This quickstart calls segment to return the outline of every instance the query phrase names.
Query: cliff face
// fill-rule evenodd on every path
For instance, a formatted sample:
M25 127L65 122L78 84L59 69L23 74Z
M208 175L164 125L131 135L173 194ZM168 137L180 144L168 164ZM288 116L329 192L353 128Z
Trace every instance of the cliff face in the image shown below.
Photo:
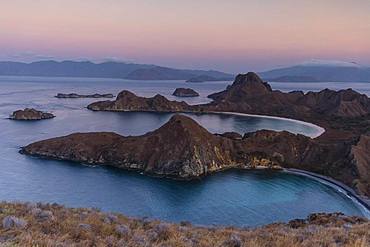
M96 111L145 111L168 112L189 111L193 108L184 102L170 101L163 96L157 95L151 98L140 97L128 91L122 91L117 97L115 101L104 101L93 103L88 106L88 109Z

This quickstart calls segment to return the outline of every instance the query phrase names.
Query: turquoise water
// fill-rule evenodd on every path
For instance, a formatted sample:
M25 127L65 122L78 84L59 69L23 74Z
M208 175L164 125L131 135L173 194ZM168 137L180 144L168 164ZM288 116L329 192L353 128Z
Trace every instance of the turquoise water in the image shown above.
M359 206L339 191L309 178L278 172L254 171L231 171L213 175L202 180L186 182L146 177L136 173L107 168L82 166L73 163L43 160L20 155L18 151L20 147L35 141L76 132L101 131L112 131L125 135L139 135L159 127L169 119L172 114L92 112L83 107L95 100L87 99L57 99L53 97L56 93L76 92L81 93L112 93L117 94L120 90L127 89L145 96L151 96L158 92L169 96L176 87L190 85L180 81L166 82L138 82L98 79L26 78L2 77L0 83L0 200L55 202L74 207L97 207L103 210L121 212L129 216L155 218L173 222L188 221L203 225L219 224L224 225L252 226L305 217L312 212L330 212L339 211L352 215L363 215ZM297 133L309 135L315 132L314 128L297 123L282 120L211 114L209 115L189 115L212 132L236 131L240 133L266 128L280 130L284 129ZM54 112L57 117L51 120L36 122L16 122L5 119L12 111L23 107L31 107ZM207 94L224 89L226 83L218 83L192 84L191 86L201 93L201 98L187 99L189 103L203 103L208 101Z

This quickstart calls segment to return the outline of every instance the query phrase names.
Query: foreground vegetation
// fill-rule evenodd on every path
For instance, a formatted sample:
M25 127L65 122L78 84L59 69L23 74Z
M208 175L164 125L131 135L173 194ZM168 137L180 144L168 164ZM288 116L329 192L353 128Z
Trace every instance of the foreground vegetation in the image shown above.
M243 246L347 246L363 247L370 246L370 221L356 217L348 217L341 214L315 214L310 216L305 220L295 220L285 224L279 223L257 228L209 228L193 226L189 223L172 224L153 221L143 218L129 218L119 214L105 213L95 209L80 208L76 209L68 208L55 204L13 203L0 203L0 246L144 246L228 246L232 247Z

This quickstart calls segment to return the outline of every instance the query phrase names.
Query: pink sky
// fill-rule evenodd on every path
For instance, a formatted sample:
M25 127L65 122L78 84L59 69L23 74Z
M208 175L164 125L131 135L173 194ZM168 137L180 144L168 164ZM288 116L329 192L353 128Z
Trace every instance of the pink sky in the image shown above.
M113 57L125 61L141 63L151 63L174 67L217 69L232 72L239 72L251 70L262 70L297 63L314 58L319 59L354 61L364 64L370 64L370 1L366 0L248 0L190 0L184 1L164 0L2 0L0 4L0 60L14 60L29 61L49 58L60 59L85 59L102 60Z

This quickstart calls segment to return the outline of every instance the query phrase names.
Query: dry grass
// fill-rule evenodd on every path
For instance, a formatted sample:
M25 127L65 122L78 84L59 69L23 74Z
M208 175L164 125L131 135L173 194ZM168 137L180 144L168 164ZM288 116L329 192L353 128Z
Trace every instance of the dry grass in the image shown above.
M370 246L370 222L363 219L334 214L330 215L313 215L305 221L293 221L288 224L274 224L259 228L251 229L225 228L205 228L192 226L186 223L180 224L170 224L142 219L132 219L119 214L107 214L94 209L70 209L57 205L0 203L0 224L6 216L14 216L27 221L26 228L13 227L5 229L1 223L0 230L0 246L139 246L201 246L252 246L280 247L311 246L340 246L361 247Z

